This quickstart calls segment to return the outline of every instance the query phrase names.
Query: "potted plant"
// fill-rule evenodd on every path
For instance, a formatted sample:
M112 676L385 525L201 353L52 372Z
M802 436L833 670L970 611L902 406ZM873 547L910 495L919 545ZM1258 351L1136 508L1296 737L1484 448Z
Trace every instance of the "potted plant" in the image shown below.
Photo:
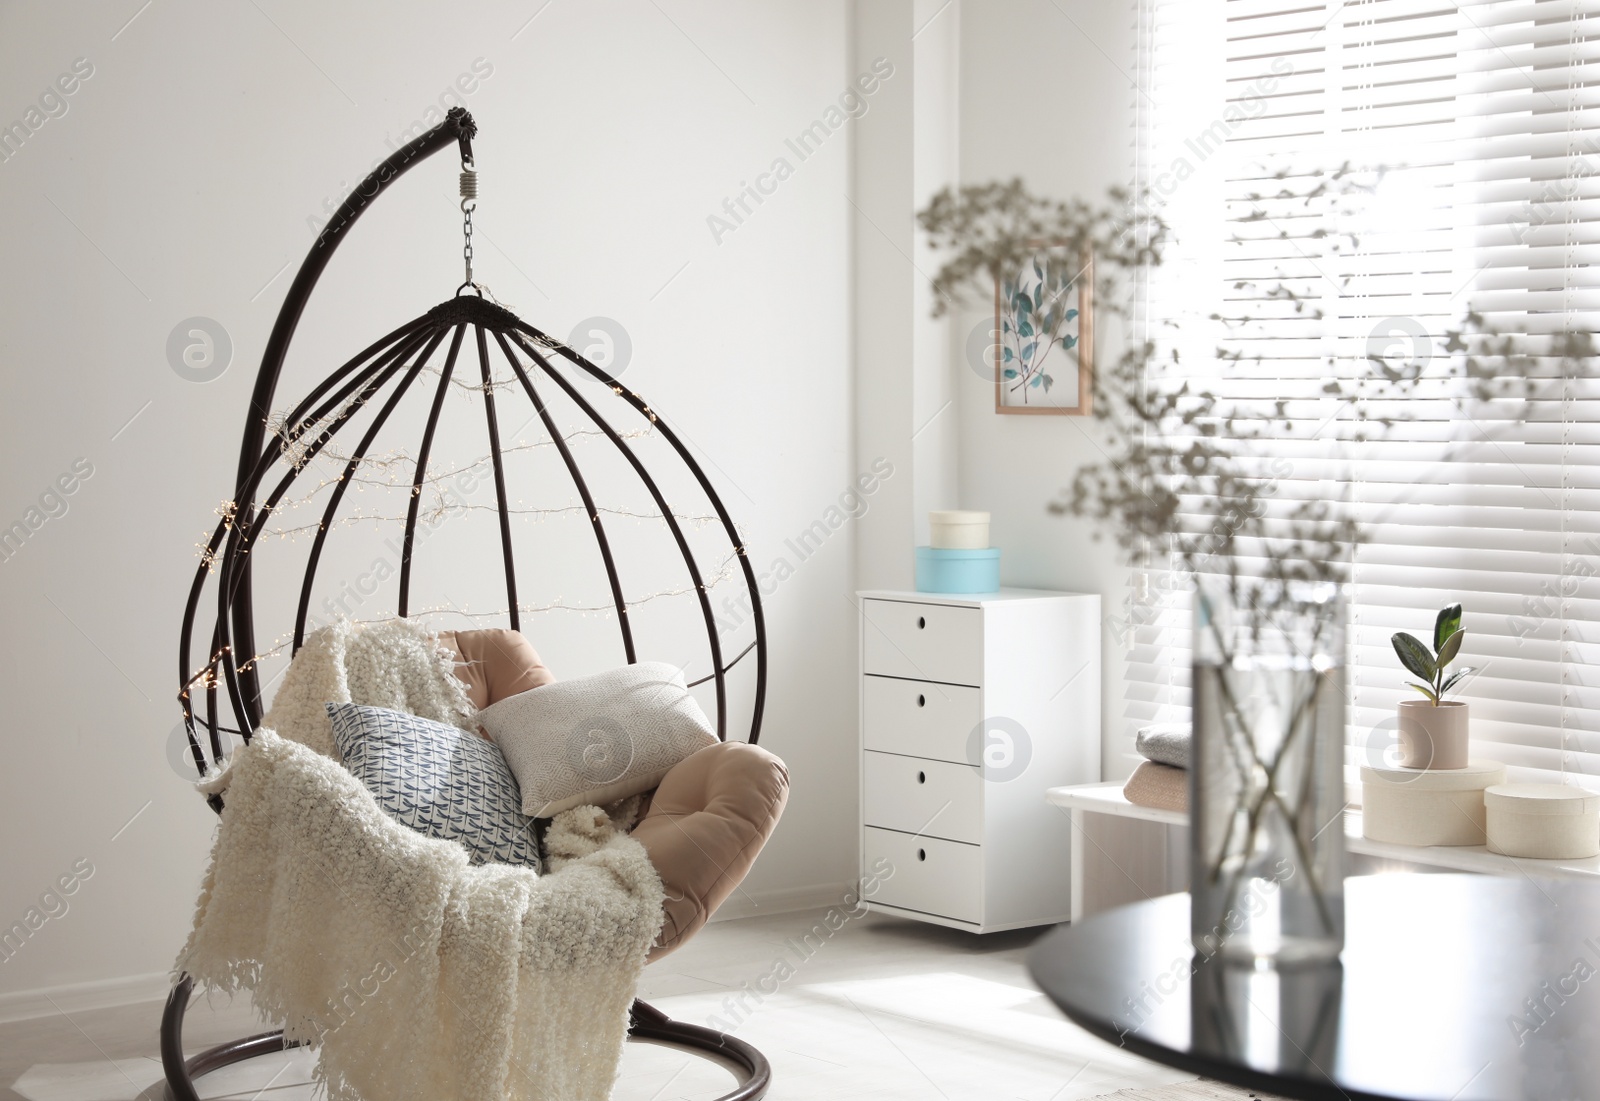
M1423 682L1407 682L1426 699L1401 701L1398 706L1400 765L1411 768L1460 769L1468 764L1469 720L1468 706L1464 701L1444 699L1445 694L1474 670L1464 666L1447 675L1446 669L1458 656L1466 633L1461 626L1463 611L1459 603L1442 608L1436 617L1432 649L1406 631L1392 635L1392 644L1403 666Z

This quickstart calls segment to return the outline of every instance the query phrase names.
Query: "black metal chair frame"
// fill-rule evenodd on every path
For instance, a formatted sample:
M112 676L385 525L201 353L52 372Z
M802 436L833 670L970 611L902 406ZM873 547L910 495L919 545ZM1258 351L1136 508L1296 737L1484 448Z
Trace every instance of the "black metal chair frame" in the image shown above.
M757 743L764 707L768 655L760 590L740 535L710 481L682 442L642 399L581 355L476 293L469 277L454 297L386 335L321 381L274 430L269 417L287 350L314 287L345 234L376 197L406 171L446 146L458 146L464 168L470 168L476 125L464 108L453 108L443 123L395 151L352 192L315 241L286 296L264 352L246 421L232 506L211 535L191 587L181 628L179 693L189 753L201 776L224 759L224 735L236 734L247 743L263 717L252 593L252 554L271 517L303 471L358 411L390 389L333 487L312 544L299 597L292 647L298 650L304 638L318 563L345 491L383 425L446 337L450 341L418 452L402 544L397 615L409 614L412 558L421 494L440 413L470 329L481 381L497 505L510 628L520 629L511 526L491 365L491 347L503 358L554 443L588 514L608 581L627 662L637 661L627 602L600 511L538 388L548 381L556 386L617 449L645 486L666 522L690 576L705 623L713 672L695 684L715 680L718 737L728 738L727 673L749 652L756 654L755 688L747 741ZM605 384L673 448L711 503L738 564L752 611L754 642L725 662L705 578L673 511L650 473L626 440L559 370L557 364ZM184 1060L181 1034L194 983L183 975L170 992L161 1024L161 1052L169 1099L199 1101L193 1080L222 1067L291 1047L279 1030L226 1043ZM746 1080L717 1101L756 1101L772 1082L769 1061L752 1045L719 1031L675 1021L638 999L631 1010L630 1036L699 1052L739 1068ZM204 662L193 662L195 630L205 592L215 580L215 617ZM290 468L263 497L269 474L284 460ZM223 692L235 725L220 719ZM212 795L211 806L220 813L223 802Z

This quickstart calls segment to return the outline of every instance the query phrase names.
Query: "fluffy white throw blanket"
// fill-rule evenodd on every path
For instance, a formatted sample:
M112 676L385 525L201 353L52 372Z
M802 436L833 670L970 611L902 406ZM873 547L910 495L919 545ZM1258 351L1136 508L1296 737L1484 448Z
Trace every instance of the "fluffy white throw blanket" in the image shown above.
M351 702L401 711L475 732L474 710L462 681L453 674L454 656L424 624L400 618L366 624L342 618L308 636L294 658L261 725L338 760L326 704Z
M642 846L595 807L579 807L556 817L546 839L551 868L542 878L529 868L470 865L461 845L424 837L389 818L361 782L328 757L262 728L201 790L226 792L225 805L189 941L174 966L210 989L231 993L247 988L263 1018L283 1024L287 1038L320 1045L317 1075L335 1101L435 1101L440 1100L603 1101L614 1082L637 979L662 920L662 885ZM282 692L272 714L284 715Z

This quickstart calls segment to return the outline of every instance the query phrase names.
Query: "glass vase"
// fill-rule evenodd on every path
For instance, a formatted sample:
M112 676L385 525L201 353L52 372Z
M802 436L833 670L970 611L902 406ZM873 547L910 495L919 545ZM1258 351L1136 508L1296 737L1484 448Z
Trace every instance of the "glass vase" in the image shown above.
M1283 964L1333 960L1343 947L1345 665L1344 600L1337 585L1202 576L1197 582L1193 647L1193 756L1190 774L1190 857L1191 935L1197 955Z

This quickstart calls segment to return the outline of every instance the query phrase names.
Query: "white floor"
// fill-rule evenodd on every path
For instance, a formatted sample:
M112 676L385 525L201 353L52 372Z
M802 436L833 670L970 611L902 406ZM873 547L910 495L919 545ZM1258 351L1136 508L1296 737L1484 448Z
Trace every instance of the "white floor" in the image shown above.
M676 1019L731 1029L766 1053L775 1068L771 1099L953 1099L1073 1101L1136 1086L1154 1086L1192 1078L1126 1054L1067 1023L1025 975L1025 952L1037 931L984 937L871 915L849 920L803 963L792 944L821 920L822 911L716 923L676 954L646 969L639 994ZM30 1101L158 1101L162 1097L156 1035L161 1007L148 1004L0 1026L0 1084ZM629 1043L614 1101L707 1101L734 1087L733 1072L669 1048ZM298 1101L309 1096L313 1055L290 1052L229 1068L200 1081L202 1097L248 1101ZM209 1007L201 1000L190 1011L185 1037L195 1050L262 1029L244 1005ZM793 977L776 984L781 959L793 967ZM729 1000L743 993L745 1011Z

